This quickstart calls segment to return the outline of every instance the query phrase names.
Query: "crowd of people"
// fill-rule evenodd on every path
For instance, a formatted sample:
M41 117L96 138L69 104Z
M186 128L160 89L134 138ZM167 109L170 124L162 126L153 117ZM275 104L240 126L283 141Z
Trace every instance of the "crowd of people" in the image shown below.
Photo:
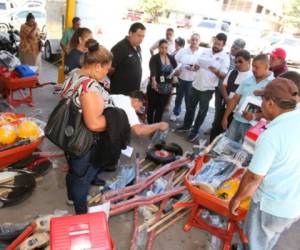
M206 117L211 99L215 94L215 115L210 134L211 141L223 131L230 139L242 143L246 132L254 122L264 118L269 121L266 131L258 139L252 161L241 182L240 188L230 203L230 211L234 215L242 200L252 196L251 206L244 227L249 240L250 249L261 250L272 249L282 232L300 218L300 155L298 151L300 136L298 127L300 120L299 102L300 98L300 75L294 71L289 71L285 59L287 54L282 48L278 48L268 54L255 55L253 59L246 49L246 43L242 37L234 41L228 54L224 49L227 41L227 35L223 33L216 34L212 39L212 48L200 48L201 34L194 33L188 40L180 37L176 39L172 28L168 28L164 37L156 41L150 48L151 58L149 63L150 73L146 93L140 92L142 73L142 60L141 45L146 34L146 27L141 23L133 23L130 27L127 36L113 46L110 52L93 39L92 32L87 28L80 27L80 19L75 17L71 28L65 31L61 44L64 53L66 78L62 92L62 97L73 95L72 100L76 106L82 110L84 122L87 128L95 133L118 131L114 136L129 138L131 130L138 135L150 135L157 131L166 131L169 127L169 122L162 122L164 113L169 105L172 94L176 88L175 104L170 116L170 121L176 121L181 113L183 99L186 106L183 124L177 127L176 132L188 132L187 140L194 143L199 136L199 131ZM98 149L105 141L105 137L100 139L85 155L78 157L66 154L70 169L66 177L68 198L74 204L76 213L87 213L87 197L90 184L95 180L100 167L110 168L116 161L104 164ZM39 34L33 16L28 16L27 21L21 29L21 45L23 61L30 64L27 53L32 50L31 56L37 53L37 38ZM145 107L147 111L147 125L141 122L137 115ZM247 110L243 108L250 99L262 104ZM113 155L112 159L119 159L120 151L106 152ZM103 84L106 74L110 80L110 88ZM119 111L109 111L112 106ZM26 45L28 40L32 46Z

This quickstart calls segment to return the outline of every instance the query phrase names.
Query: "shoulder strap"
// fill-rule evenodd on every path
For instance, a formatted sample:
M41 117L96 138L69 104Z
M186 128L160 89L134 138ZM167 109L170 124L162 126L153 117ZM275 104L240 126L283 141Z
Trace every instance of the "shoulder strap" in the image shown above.
M81 85L83 85L83 88L87 88L87 85L92 81L94 81L86 76L82 75L78 78L78 82L75 86L73 90L71 95L68 97L69 99L73 97L73 95L77 92ZM82 78L86 78L83 81L82 80L81 82Z
M233 84L236 79L238 75L238 70L235 69L231 71L228 78L228 85L231 84Z

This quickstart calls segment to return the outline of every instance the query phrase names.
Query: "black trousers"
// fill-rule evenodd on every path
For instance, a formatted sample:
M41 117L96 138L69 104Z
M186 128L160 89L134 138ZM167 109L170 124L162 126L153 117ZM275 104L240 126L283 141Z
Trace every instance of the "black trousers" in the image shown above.
M162 119L163 113L168 103L170 96L170 94L161 94L156 91L149 85L148 84L147 91L148 104L147 111L147 118L148 124L156 123L161 121Z
M224 132L224 130L221 125L224 114L226 110L226 108L223 96L222 96L220 91L219 88L216 88L215 95L215 113L211 131L210 136L210 142L211 142L220 134ZM228 119L228 124L230 124L233 118L233 115L231 114Z

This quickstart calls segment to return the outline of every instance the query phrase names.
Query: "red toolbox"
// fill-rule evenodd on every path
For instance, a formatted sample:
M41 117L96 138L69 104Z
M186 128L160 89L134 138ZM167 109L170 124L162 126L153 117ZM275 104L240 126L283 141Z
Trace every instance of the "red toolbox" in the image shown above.
M80 215L61 217L51 219L50 230L50 249L55 250L83 250L81 249L90 250L113 250L113 246L109 232L108 222L107 224L106 216L104 212L98 212L94 213L91 213Z

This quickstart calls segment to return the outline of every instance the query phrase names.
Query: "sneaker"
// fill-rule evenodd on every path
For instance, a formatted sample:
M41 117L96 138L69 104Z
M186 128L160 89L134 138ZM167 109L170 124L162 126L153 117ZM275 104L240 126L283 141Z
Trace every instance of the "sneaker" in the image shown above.
M190 130L191 129L184 126L181 126L175 129L177 130L174 131L179 132L186 132Z
M179 117L179 115L172 114L170 117L171 122L172 121L176 121Z
M199 136L199 133L197 133L191 132L188 137L187 140L191 142L195 141Z
M74 204L73 200L71 200L67 199L66 202L67 205L71 206L75 205Z

